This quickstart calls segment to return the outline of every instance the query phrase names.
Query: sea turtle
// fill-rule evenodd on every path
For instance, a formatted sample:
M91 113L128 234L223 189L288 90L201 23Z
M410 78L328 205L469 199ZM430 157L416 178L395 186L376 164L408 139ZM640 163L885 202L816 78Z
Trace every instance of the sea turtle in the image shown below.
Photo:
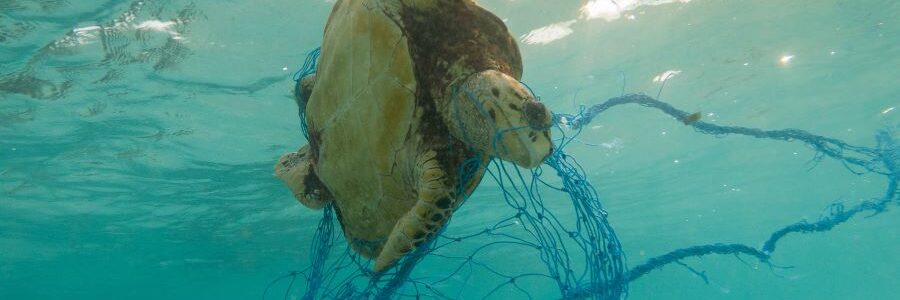
M537 166L552 152L550 111L520 82L522 66L519 50L503 21L471 0L338 0L326 24L317 73L301 79L296 94L301 110L305 108L309 144L297 151L284 155L275 167L277 176L287 184L301 203L311 208L320 208L331 201L346 238L355 252L375 260L374 271L383 271L403 256L429 240L442 229L453 212L479 183L489 160L496 157L529 169Z

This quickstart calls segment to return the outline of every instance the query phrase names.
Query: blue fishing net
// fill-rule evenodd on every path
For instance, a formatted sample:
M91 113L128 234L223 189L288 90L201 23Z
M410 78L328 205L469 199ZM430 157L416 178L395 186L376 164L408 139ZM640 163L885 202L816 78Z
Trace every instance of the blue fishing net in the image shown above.
M486 225L482 231L469 232L455 228L452 220L439 235L403 258L391 269L382 273L372 273L370 262L352 251L336 228L334 209L327 205L313 237L308 267L278 277L264 290L263 299L300 296L304 299L355 299L436 298L440 299L507 298L621 299L627 297L629 283L652 271L671 264L681 265L706 280L706 275L683 263L683 259L713 254L744 255L774 267L771 258L779 241L795 233L825 232L859 214L879 215L898 200L898 163L900 148L895 140L895 127L877 132L875 148L851 145L842 141L795 129L767 130L735 126L721 126L697 120L696 116L649 96L633 94L613 98L594 106L581 108L576 114L554 114L554 150L539 168L525 170L497 159L489 161L486 174L499 191L485 196L505 200L490 215L503 217L483 221ZM649 259L643 263L629 268L625 263L625 254L594 187L575 158L566 154L566 149L589 123L609 109L621 105L637 105L657 110L693 128L699 133L717 136L738 135L806 144L816 152L816 161L828 158L839 161L853 174L875 173L884 177L887 188L883 195L863 200L852 206L834 202L818 220L802 220L776 230L759 246L722 243L688 246ZM304 66L294 77L296 81L315 73L315 62L319 53L318 49L308 57ZM481 160L474 158L463 163L463 176L469 176L481 166ZM498 130L498 135L503 134L513 129ZM305 116L302 102L299 116Z

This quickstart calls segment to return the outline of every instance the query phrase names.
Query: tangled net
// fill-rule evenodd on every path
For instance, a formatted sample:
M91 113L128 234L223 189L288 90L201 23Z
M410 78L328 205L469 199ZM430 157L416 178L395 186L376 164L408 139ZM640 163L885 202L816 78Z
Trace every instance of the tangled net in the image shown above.
M861 213L880 214L898 200L898 163L900 148L894 139L894 128L878 131L876 148L861 147L796 129L766 130L734 126L721 126L693 119L691 114L648 96L634 94L616 97L573 114L554 114L556 148L540 168L524 170L497 159L489 161L487 176L496 184L504 203L503 216L482 231L465 233L443 232L399 261L394 268L382 273L372 273L369 261L352 251L339 232L334 231L336 221L332 206L326 206L313 238L308 267L278 277L264 290L263 299L267 299L274 285L287 281L283 298L302 294L302 299L351 299L435 298L442 299L507 297L583 299L622 299L627 297L629 283L652 271L674 263L684 266L705 280L707 276L682 263L683 259L713 254L746 255L772 266L770 260L778 242L792 233L825 232ZM806 144L816 152L815 160L830 158L840 161L853 174L873 173L883 175L887 181L886 191L881 197L865 200L851 207L836 202L816 221L802 220L775 230L760 247L742 244L712 244L684 247L650 259L629 269L625 263L625 254L596 192L576 159L566 154L565 149L595 117L614 106L633 104L655 109L691 126L699 133L717 136L740 135ZM318 49L309 55L304 66L294 77L295 82L315 72ZM463 176L469 176L481 165L477 158L463 163ZM552 205L543 199L570 199L566 206ZM463 288L473 283L493 289ZM515 129L498 130L498 136ZM295 288L300 277L303 289ZM303 104L299 116L305 117Z

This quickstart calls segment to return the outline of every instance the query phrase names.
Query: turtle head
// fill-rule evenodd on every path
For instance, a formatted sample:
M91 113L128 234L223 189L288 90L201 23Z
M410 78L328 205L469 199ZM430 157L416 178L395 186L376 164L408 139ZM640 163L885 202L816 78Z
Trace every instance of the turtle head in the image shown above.
M552 113L530 91L527 87L509 75L492 69L471 75L451 86L451 101L445 101L444 107L440 107L441 112L447 122L452 135L478 150L501 159L513 162L521 167L530 168L538 166L552 152L552 144L549 131L552 124Z

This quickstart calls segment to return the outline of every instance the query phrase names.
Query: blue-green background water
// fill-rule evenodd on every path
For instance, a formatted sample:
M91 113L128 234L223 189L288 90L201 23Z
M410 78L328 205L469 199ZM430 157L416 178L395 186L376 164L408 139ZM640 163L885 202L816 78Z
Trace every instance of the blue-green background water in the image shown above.
M308 52L318 45L331 2L306 0L226 1L0 0L0 299L256 299L271 279L307 264L309 242L320 214L302 208L271 174L277 156L303 143L291 94L291 76ZM800 128L860 145L872 145L875 130L900 123L896 106L900 105L900 2L885 0L759 1L620 1L618 10L598 1L481 0L481 4L498 14L521 41L526 81L555 112L574 112L580 104L595 104L624 91L656 94L661 84L653 79L671 70L661 98L683 109L704 112L704 120L718 124L770 128ZM699 134L664 115L638 107L622 107L603 113L568 151L580 159L598 190L632 265L679 247L716 242L760 243L778 227L805 218L816 219L827 205L839 200L852 203L881 195L885 182L880 176L849 174L839 162L825 160L811 169L814 152L802 145L737 137L717 138ZM773 261L796 268L771 272L766 266L721 255L685 261L709 275L709 285L680 266L666 267L630 284L630 299L890 299L900 293L900 212L890 212L870 218L856 218L828 233L792 236L780 245ZM478 230L497 218L496 187L486 182L455 217L449 231Z

